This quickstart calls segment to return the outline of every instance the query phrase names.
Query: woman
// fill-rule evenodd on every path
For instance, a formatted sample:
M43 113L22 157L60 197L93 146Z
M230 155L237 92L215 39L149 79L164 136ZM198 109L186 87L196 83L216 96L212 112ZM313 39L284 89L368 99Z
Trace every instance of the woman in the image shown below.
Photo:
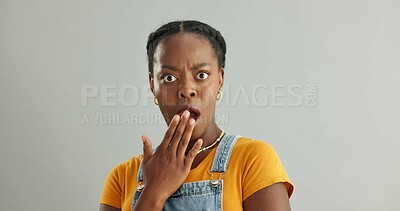
M101 198L100 210L186 210L290 210L289 198L293 191L293 187L274 149L267 143L225 133L215 122L215 113L216 101L222 97L221 89L224 81L224 73L226 45L220 32L206 24L196 21L176 21L164 25L149 36L147 46L150 87L154 95L154 101L159 107L165 118L168 128L160 145L153 152L150 139L146 136L142 136L143 154L115 167L108 177Z

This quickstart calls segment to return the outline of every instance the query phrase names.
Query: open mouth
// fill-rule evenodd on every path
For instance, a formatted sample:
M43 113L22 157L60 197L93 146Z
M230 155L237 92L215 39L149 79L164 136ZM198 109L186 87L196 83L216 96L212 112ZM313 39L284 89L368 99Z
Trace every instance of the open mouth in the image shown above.
M199 112L189 110L190 114L190 118L192 118L197 121L198 117L199 119L200 113L197 113Z
M190 112L190 116L189 117L194 119L196 121L199 119L201 114L200 113L199 109L196 108L191 106L184 106L180 108L177 113L181 116L185 110L188 110Z

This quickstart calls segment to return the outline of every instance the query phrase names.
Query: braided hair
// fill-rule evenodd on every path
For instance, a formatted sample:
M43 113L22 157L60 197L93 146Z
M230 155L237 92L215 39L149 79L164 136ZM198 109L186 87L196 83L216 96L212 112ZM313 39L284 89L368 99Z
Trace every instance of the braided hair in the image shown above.
M220 32L208 25L199 21L189 20L184 21L174 21L163 25L154 32L151 33L148 37L147 46L146 44L148 63L149 73L153 75L154 65L154 54L157 47L159 43L167 38L172 35L182 32L192 33L200 37L208 40L212 47L218 60L218 69L225 67L225 63L226 45L225 41Z

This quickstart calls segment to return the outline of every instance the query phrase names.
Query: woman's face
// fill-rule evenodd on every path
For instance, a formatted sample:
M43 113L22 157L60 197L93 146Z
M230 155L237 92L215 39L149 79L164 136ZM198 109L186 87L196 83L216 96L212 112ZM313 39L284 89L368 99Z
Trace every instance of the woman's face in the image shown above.
M182 32L171 36L163 41L157 46L154 57L154 70L153 75L150 75L150 87L159 102L159 107L168 125L175 114L180 115L184 110L189 110L192 118L196 120L196 124L192 136L192 140L197 140L204 132L210 126L215 123L214 119L215 113L216 100L219 90L223 83L223 77L224 71L222 67L219 71L217 57L208 40L189 33Z

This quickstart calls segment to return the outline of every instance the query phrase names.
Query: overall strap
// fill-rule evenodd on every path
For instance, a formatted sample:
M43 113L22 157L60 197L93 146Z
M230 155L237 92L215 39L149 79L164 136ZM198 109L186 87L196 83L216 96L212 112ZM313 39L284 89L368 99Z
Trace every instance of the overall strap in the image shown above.
M143 156L140 162L140 164L137 175L137 181L138 183L143 181L142 167L143 159L144 156ZM152 151L152 153L153 155L156 149L155 147Z
M218 146L214 159L211 170L211 172L225 172L228 166L231 154L234 146L237 141L241 136L239 135L230 135L226 134L221 140Z
M139 183L143 181L142 168L143 159L142 157L140 164L137 175L137 182Z

